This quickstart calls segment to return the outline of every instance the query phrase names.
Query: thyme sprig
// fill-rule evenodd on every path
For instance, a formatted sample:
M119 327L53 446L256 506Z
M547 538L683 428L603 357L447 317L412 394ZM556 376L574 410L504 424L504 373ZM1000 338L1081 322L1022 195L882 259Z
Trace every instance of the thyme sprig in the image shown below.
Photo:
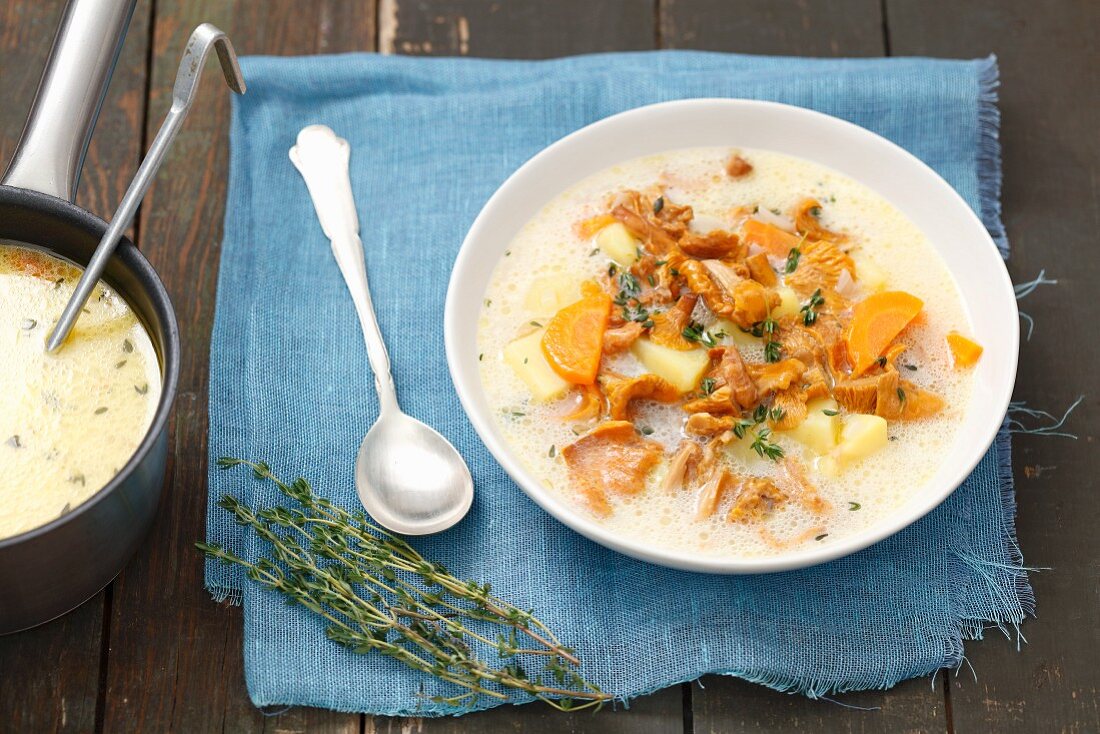
M360 654L375 651L462 689L453 695L428 697L434 702L458 706L473 706L481 696L508 701L515 692L524 692L562 711L598 707L612 697L581 677L576 652L563 644L530 612L491 595L490 585L455 578L440 564L425 560L411 545L370 522L362 512L350 512L317 495L302 477L288 484L274 475L267 464L226 457L217 462L221 469L247 465L257 479L272 481L297 507L276 506L256 511L228 494L218 504L269 544L269 555L251 562L214 543L195 543L208 557L244 568L249 579L282 594L290 604L299 604L328 622L327 638ZM543 669L532 677L524 666L541 659ZM491 665L480 652L495 651L501 662Z

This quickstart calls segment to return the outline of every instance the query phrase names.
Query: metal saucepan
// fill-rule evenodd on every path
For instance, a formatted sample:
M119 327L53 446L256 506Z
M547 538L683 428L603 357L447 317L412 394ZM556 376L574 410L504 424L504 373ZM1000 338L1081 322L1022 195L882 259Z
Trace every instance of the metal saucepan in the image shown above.
M131 241L123 239L106 267L104 279L123 296L143 322L158 353L164 386L153 422L135 454L111 482L71 512L43 526L0 541L0 634L18 631L46 622L80 605L109 583L133 554L152 523L162 487L167 454L167 421L177 388L179 363L179 334L173 307L160 279ZM104 220L72 203L85 154L136 0L71 0L66 7L26 125L8 171L0 185L0 240L41 246L82 266L87 264L108 225Z

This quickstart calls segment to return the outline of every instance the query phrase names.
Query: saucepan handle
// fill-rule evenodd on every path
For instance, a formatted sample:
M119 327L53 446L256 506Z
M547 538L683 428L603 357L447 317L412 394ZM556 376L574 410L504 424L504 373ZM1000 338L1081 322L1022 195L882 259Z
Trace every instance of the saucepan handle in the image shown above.
M28 189L73 201L88 144L137 0L69 0L63 12L55 39L22 135L2 184Z

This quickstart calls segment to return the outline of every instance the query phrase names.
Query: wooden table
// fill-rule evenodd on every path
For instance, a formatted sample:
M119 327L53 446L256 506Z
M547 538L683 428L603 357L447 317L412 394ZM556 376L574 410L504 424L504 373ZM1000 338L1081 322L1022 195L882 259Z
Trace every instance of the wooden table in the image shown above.
M324 732L425 731L729 732L740 731L1100 731L1100 503L1094 478L1100 466L1090 445L1097 427L1100 302L1093 289L1100 272L1100 111L1096 48L1100 2L1078 0L732 0L140 0L85 167L79 202L104 216L113 211L150 137L162 121L181 48L193 26L208 20L229 32L240 54L309 54L351 51L531 58L628 49L685 48L768 54L831 56L920 55L974 57L996 52L1001 62L1006 221L1014 254L1009 266L1017 281L1033 278L1042 267L1060 283L1031 295L1021 306L1036 319L1034 337L1023 347L1016 398L1059 411L1082 392L1088 398L1070 422L1080 441L1020 435L1015 443L1020 538L1028 563L1053 569L1032 576L1042 618L1024 624L1024 647L994 631L986 641L967 643L968 666L886 691L840 696L839 700L867 711L782 694L732 678L712 676L638 700L627 710L563 716L538 705L507 707L458 719L406 721L297 708L266 717L250 705L243 682L240 609L211 602L202 585L202 563L191 544L204 534L208 358L226 188L228 93L211 75L135 225L133 236L161 274L178 308L184 351L166 487L156 525L143 547L112 585L73 613L31 632L0 638L0 731L315 731ZM0 5L0 160L8 160L36 86L62 4L60 0L4 0Z

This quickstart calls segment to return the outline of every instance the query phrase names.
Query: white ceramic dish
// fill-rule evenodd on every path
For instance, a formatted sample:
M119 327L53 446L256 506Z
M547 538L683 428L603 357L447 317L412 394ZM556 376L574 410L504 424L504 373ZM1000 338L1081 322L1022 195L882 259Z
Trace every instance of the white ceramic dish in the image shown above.
M754 573L792 570L851 554L903 529L943 502L968 476L993 441L1007 410L1015 379L1019 340L1017 308L1011 281L994 244L978 217L955 191L929 167L898 146L858 126L821 113L777 103L728 99L693 99L638 108L601 120L561 139L526 162L491 197L471 227L455 262L446 299L445 340L449 368L462 405L484 443L516 483L547 512L586 537L630 556L674 568L713 573ZM717 146L769 149L824 164L874 189L923 229L956 280L975 335L986 349L975 371L971 405L956 440L931 479L888 520L823 547L794 550L765 558L702 556L657 548L617 536L545 488L526 470L496 427L479 377L476 341L478 316L491 273L517 231L551 199L584 178L619 162L672 149Z

